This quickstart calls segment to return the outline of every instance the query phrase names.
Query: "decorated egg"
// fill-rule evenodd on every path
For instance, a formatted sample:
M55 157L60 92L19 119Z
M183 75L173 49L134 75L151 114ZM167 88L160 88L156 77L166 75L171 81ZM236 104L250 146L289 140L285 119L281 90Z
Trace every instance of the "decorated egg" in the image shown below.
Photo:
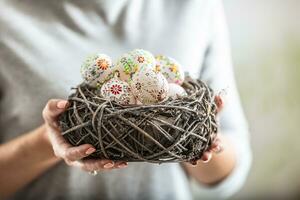
M184 79L184 71L181 65L175 60L169 57L163 55L159 55L155 57L156 59L156 71L160 71L166 78L169 83L175 83L180 85L183 83Z
M102 85L101 90L100 92L103 97L109 100L113 100L120 104L126 105L131 104L135 104L136 102L134 97L132 93L129 85L125 82L118 79L114 77Z
M149 52L145 50L140 49L136 49L126 54L125 54L118 59L114 68L114 71L118 71L119 73L119 78L124 81L129 82L133 79L132 78L133 74L140 70L142 68L156 69L155 68L155 64L156 62L154 56Z
M169 87L168 83L166 79L161 73L156 71L152 69L144 68L134 74L132 79L131 86L132 91L137 100L143 104L151 104L160 102L164 100L168 97L168 93Z
M184 88L177 84L173 83L169 83L169 88L168 97L169 97L173 99L177 99L178 97L182 97L187 95L187 94Z
M97 84L101 84L110 78L111 78L113 66L112 61L110 57L104 54L93 54L89 56L88 56L84 62L81 67L81 75L85 82L91 86L97 86Z
M150 64L150 68L154 69L156 64L156 61L154 56L148 51L141 49L135 49L128 53L133 57L134 63L138 64L140 68L143 68L143 66L149 67Z

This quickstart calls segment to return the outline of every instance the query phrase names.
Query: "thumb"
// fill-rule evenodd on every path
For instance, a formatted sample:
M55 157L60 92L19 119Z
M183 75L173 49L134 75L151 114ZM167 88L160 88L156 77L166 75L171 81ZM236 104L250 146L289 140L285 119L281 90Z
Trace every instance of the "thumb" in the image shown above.
M43 110L43 117L46 122L50 123L54 122L61 113L65 111L68 106L68 101L59 99L52 99L48 101L48 102Z

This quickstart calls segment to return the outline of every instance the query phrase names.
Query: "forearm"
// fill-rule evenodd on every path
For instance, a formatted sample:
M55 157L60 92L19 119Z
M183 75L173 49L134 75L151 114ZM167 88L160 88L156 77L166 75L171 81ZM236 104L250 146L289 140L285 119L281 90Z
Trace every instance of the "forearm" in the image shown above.
M192 165L188 163L184 163L183 166L187 172L189 176L193 177L194 178L201 183L208 185L212 185L216 184L221 181L229 175L233 169L235 165L236 159L235 155L235 151L232 146L233 146L230 142L225 136L220 136L222 137L222 141L223 151L219 153L213 153L212 159L207 163L204 163L200 161L199 160L196 166L192 166Z
M45 130L46 132L45 126L42 126L29 133L19 137L11 141L1 145L0 146L0 198L8 196L12 194L21 188L29 183L48 169L57 163L59 159L55 157L50 143L49 142Z

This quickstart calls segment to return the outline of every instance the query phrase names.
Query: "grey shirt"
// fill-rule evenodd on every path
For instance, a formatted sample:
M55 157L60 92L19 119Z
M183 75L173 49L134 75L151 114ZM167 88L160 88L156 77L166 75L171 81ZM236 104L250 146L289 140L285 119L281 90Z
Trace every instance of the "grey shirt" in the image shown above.
M77 0L2 0L0 6L0 142L3 143L29 131L42 124L41 111L49 98L67 98L71 87L81 82L79 71L80 65L86 55L93 52L102 52L116 58L123 53L135 48L142 48L157 54L166 54L178 60L193 77L198 77L207 82L217 91L226 88L227 94L226 106L220 115L221 132L229 136L236 148L237 156L237 164L231 175L218 185L211 188L207 188L188 179L179 164L168 164L158 165L143 163L130 163L128 168L101 174L94 177L78 169L68 167L62 162L51 169L14 195L11 199L191 199L191 183L202 197L219 198L229 197L242 186L250 166L251 160L247 125L241 107L235 84L232 68L225 20L221 2L217 0L150 0L91 0L87 1Z

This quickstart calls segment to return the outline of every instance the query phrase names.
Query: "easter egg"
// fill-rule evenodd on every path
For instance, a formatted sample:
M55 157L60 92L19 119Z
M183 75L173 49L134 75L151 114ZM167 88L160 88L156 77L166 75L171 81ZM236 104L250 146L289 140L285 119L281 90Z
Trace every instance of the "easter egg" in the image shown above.
M134 97L131 91L129 84L116 78L113 78L111 79L102 85L100 92L103 97L109 100L113 100L120 104L126 105L131 104L135 104L136 102Z
M81 75L85 82L91 86L97 86L97 84L101 84L105 81L111 78L112 71L113 67L112 61L110 57L104 54L93 54L89 56L85 59L85 60L81 67Z
M167 98L168 96L169 85L166 79L161 73L154 70L145 68L146 69L142 69L133 75L132 81L131 84L132 91L137 100L143 104L151 104L161 102Z
M183 83L184 79L184 71L182 67L175 59L163 55L159 55L155 57L156 59L156 70L161 72L166 78L169 83L175 83L180 85Z
M149 67L149 64L153 70L154 69L156 64L156 60L154 56L148 51L141 49L135 49L129 52L129 53L132 57L135 63L141 68L144 66Z
M184 88L177 84L173 83L169 83L169 88L168 97L169 97L173 99L177 99L178 97L182 97L187 95L187 94Z
M136 49L128 53L126 53L120 57L117 61L115 65L114 70L119 72L119 78L124 81L129 82L133 79L132 78L133 74L140 70L142 68L156 69L155 68L155 64L156 62L154 56L149 52L145 50L140 49Z

